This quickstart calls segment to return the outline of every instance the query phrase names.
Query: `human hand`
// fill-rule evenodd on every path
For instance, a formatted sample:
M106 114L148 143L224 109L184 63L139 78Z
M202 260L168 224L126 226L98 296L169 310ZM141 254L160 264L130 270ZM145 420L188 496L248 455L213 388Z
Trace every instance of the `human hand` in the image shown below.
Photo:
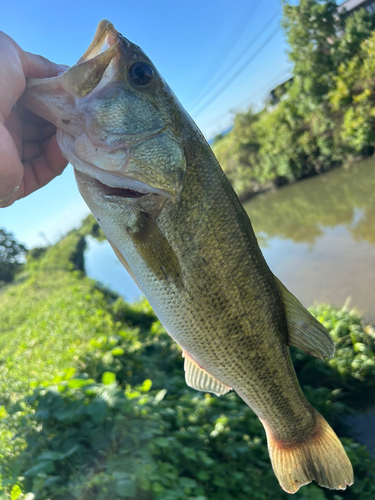
M25 89L27 78L42 78L53 77L67 68L56 64L43 57L23 51L11 38L4 33L0 32L0 209L9 206L17 200L26 196L45 185L62 172L68 163L62 156L56 140L56 127L28 110L21 105L15 106Z

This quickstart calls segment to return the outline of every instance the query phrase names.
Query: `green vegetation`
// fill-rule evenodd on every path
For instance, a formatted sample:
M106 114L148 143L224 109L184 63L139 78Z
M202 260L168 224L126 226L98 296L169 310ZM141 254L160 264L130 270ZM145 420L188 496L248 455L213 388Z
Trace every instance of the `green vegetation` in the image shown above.
M16 242L11 234L0 228L0 282L8 282L12 281L17 272L21 269L23 260L27 251L24 246Z
M267 500L272 497L283 500L290 497L280 489L269 462L265 434L260 422L249 408L233 392L220 398L194 391L185 385L181 350L163 330L146 301L130 306L117 296L86 277L81 269L84 234L95 233L100 236L97 226L89 217L81 230L72 232L58 244L43 251L30 252L26 266L16 283L10 285L2 292L0 306L0 500L120 500L124 498L176 500ZM371 500L375 493L375 465L366 447L350 439L342 417L375 404L375 334L372 327L364 326L358 313L320 306L312 311L331 333L337 347L336 357L325 363L294 349L293 360L304 392L314 406L328 419L340 436L355 468L356 484L345 492L324 490L313 484L303 488L293 497L299 500Z
M289 57L294 64L293 79L279 88L283 98L276 108L254 113L250 110L236 115L233 130L223 137L218 137L213 146L214 152L237 192L244 199L253 193L273 185L278 185L319 173L351 161L358 157L374 153L375 109L375 89L373 76L375 67L375 17L363 9L348 16L339 16L337 4L331 0L301 0L297 6L284 2L283 25L290 48Z

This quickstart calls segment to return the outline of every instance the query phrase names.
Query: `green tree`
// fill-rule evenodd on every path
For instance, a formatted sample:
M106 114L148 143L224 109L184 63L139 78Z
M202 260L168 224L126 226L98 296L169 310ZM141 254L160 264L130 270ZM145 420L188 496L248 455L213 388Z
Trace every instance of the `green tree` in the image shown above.
M11 233L7 233L4 229L0 229L0 281L8 282L12 281L15 275L21 269L26 252L26 248L21 244L16 241Z
M374 139L375 129L375 86L373 77L375 68L375 32L370 37L361 44L360 50L356 55L346 62L340 65L336 79L336 86L330 96L332 108L335 112L340 114L341 120L339 131L343 144L350 154L354 155L363 154L373 154L375 143Z
M335 49L337 37L337 6L335 1L331 0L323 2L316 0L301 0L298 5L291 5L284 1L283 6L283 16L282 25L285 31L287 41L290 46L289 58L294 64L294 80L293 85L303 99L301 103L309 109L313 109L324 100L332 87L337 63L335 59Z
M235 116L233 128L231 132L225 135L216 136L212 145L216 156L231 183L236 191L247 195L256 190L257 180L263 176L264 172L260 165L257 153L259 149L259 142L256 129L254 125L259 119L259 114L254 114L250 108L246 113L239 113Z
M233 130L222 138L218 138L213 145L214 151L234 188L243 199L270 184L278 185L328 170L350 160L355 156L372 154L374 149L375 119L375 87L373 83L374 65L373 49L374 41L375 16L362 9L349 15L340 14L335 0L301 0L297 6L284 1L282 22L290 48L289 57L294 64L293 80L287 83L285 96L275 109L253 114L251 110L236 115Z
M365 9L361 9L356 11L349 16L341 16L339 19L339 26L337 48L335 55L335 67L337 72L339 64L348 62L349 60L362 52L361 45L365 40L371 36L372 32L375 28L375 16L371 14Z

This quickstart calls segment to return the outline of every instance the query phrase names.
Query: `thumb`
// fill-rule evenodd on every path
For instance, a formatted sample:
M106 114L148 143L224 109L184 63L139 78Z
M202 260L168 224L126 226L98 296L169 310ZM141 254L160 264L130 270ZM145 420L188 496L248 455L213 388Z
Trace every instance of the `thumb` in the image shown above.
M0 123L0 181L0 203L5 202L13 196L13 195L18 189L23 177L23 166L18 154L16 147L8 131L4 125Z

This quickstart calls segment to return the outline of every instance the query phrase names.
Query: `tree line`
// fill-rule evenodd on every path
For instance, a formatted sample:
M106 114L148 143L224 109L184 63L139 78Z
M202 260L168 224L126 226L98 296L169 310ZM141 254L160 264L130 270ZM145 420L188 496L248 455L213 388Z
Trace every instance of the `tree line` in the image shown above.
M289 59L294 63L293 76L285 85L279 87L280 101L273 109L267 108L255 113L250 109L235 116L233 129L226 136L216 136L212 147L220 163L238 194L244 198L271 185L279 185L326 171L364 156L372 155L374 151L375 109L375 82L374 78L375 60L375 17L364 9L351 13L340 12L335 1L301 0L297 6L284 2L282 23L289 46Z

